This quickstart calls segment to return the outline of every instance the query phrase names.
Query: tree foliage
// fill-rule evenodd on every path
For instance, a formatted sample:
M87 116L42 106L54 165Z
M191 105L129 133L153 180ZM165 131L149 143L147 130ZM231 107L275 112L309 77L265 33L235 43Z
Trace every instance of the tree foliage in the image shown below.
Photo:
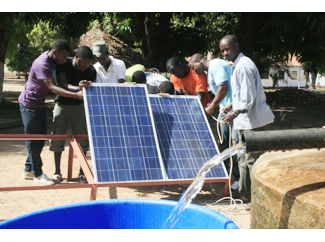
M115 35L128 44L136 48L140 48L145 60L146 67L157 67L161 70L165 70L165 64L168 58L172 56L178 56L182 57L189 56L196 52L206 53L209 51L214 52L218 51L217 40L221 38L223 34L232 32L233 28L232 21L236 22L236 18L237 14L229 13L188 13L190 12L180 13L161 12L155 13L138 13L115 13L111 15L110 24L114 23L115 29L111 34ZM124 26L128 23L128 29ZM122 25L124 28L120 31Z
M9 69L24 72L28 72L34 59L43 52L50 49L55 41L55 40L63 38L73 42L73 40L77 38L86 31L90 21L94 19L102 19L102 14L82 13L20 13L14 15L12 33L12 37L7 50L6 57L6 64Z
M46 13L23 13L15 14L16 21L24 23L20 26L14 23L17 28L13 32L13 37L8 48L7 58L12 59L12 49L18 50L17 46L18 42L23 46L23 41L28 39L27 47L32 49L31 52L40 51L50 45L55 38L64 38L70 41L80 36L96 24L100 23L105 31L120 39L129 45L140 50L144 57L146 67L157 67L164 71L166 61L169 57L174 56L186 57L198 52L205 54L211 52L220 56L219 49L219 41L225 34L232 34L236 36L239 42L242 52L253 60L257 65L260 71L268 70L270 66L276 66L287 61L294 53L308 70L323 72L324 68L324 51L325 16L321 13L274 13L270 12L264 13L257 12L231 13L195 13L187 12L183 13L159 12L140 13L112 12L102 13L48 12ZM25 31L25 34L17 34Z

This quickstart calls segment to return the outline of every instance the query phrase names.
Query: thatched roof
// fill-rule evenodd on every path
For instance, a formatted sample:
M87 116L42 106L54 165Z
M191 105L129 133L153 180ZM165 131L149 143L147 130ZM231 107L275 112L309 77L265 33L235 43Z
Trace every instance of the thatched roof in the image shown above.
M94 43L98 41L105 41L108 43L109 47L109 53L115 58L120 59L124 61L127 67L127 68L135 64L143 64L143 58L141 54L130 47L122 41L105 32L101 29L100 25L97 25L92 29L81 36L78 41L77 46L80 46L85 45L90 47L91 48Z

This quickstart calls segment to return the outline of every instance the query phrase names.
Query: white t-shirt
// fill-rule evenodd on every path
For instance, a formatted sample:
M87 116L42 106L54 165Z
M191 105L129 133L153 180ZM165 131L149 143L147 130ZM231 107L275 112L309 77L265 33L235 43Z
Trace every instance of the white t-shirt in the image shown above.
M159 86L162 82L166 81L170 81L168 79L161 75L157 73L149 72L144 72L146 76L146 82L149 94L158 94Z
M109 56L111 59L111 64L106 72L104 68L98 61L94 66L95 68L97 73L96 78L96 82L99 83L118 83L119 78L120 79L124 79L125 81L125 74L126 68L125 64L122 60L116 59L111 56Z

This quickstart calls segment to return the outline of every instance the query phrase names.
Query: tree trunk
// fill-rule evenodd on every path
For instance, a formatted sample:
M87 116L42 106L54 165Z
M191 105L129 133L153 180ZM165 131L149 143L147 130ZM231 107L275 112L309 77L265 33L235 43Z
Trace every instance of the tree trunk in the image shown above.
M310 88L312 89L316 89L316 83L317 71L315 72L316 71L312 71L311 74L311 83Z
M3 99L4 99L3 90L4 74L4 63L0 61L0 105Z
M278 88L279 87L278 82L278 76L277 75L275 76L271 76L272 78L273 83L272 88Z
M153 67L157 67L159 63L158 62L157 42L156 39L157 35L156 26L155 27L156 22L155 13L149 12L151 13L136 13L138 12L134 13L137 25L141 32L143 37L142 46L141 48L142 50L145 62L145 67L148 68Z
M140 31L142 35L142 39L143 39L141 48L143 55L144 58L146 58L148 53L147 39L145 29L144 23L145 21L145 15L146 14L142 13L135 12L134 14L133 12L136 21L136 25L137 27Z
M3 98L3 91L4 71L4 64L6 51L8 46L11 34L11 30L13 21L13 13L4 12L0 13L0 104Z
M306 87L308 90L310 81L309 78L309 71L305 71L306 83L305 89Z
M147 38L148 54L146 59L145 60L145 66L148 68L153 67L157 67L157 51L156 38L155 19L155 13L145 13L145 20L144 24L145 28L145 33Z

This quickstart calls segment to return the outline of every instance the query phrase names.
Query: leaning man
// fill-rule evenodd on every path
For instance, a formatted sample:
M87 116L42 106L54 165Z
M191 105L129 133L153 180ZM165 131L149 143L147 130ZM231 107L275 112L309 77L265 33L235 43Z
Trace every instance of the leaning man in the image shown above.
M57 86L54 78L57 66L64 63L70 53L70 48L69 43L65 40L62 39L55 41L51 50L43 53L36 59L34 61L31 68L29 77L25 85L24 89L21 93L18 99L22 118L24 126L24 134L47 134L47 118L45 100L46 95L50 91L56 94L68 97L83 99L83 95L82 92L71 92ZM25 165L23 176L24 179L33 179L36 184L43 185L51 185L55 183L47 177L42 170L43 163L40 155L44 146L45 140L26 140L28 155Z
M95 81L96 77L96 69L90 64L93 58L92 50L87 45L79 47L75 56L73 57L68 57L66 63L57 67L57 75L56 75L59 86L72 92L79 92L85 86L89 86L92 81ZM73 134L87 134L87 130L84 106L83 100L56 95L55 104L53 115L53 129L52 134L67 134L68 128L70 127ZM56 182L60 182L62 178L60 167L62 151L64 152L65 140L51 140L50 146L50 150L54 152L55 168L55 172L51 179ZM79 140L80 145L85 155L89 147L89 140ZM81 181L85 181L85 177L81 167L80 169L79 177Z

